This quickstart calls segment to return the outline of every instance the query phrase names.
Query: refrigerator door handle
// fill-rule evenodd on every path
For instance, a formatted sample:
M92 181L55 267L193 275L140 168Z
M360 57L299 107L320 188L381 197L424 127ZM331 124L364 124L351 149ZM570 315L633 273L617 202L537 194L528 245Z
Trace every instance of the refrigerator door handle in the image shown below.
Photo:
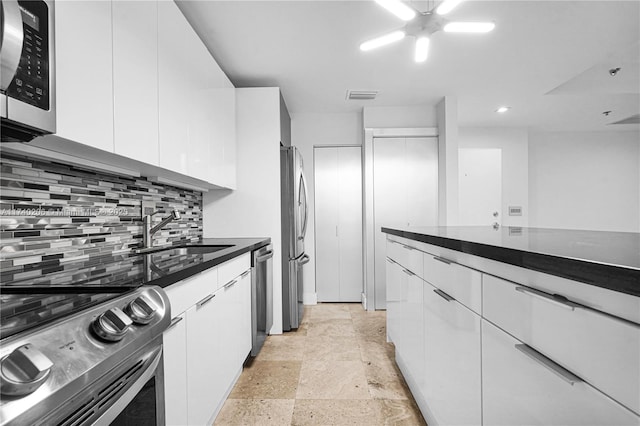
M308 199L306 179L302 171L300 174L300 184L299 188L304 191L304 220L302 229L301 233L298 237L298 240L304 240L306 233L308 221ZM299 203L302 198L299 193Z
M310 257L306 254L303 254L298 260L298 264L301 266L309 262L310 261Z

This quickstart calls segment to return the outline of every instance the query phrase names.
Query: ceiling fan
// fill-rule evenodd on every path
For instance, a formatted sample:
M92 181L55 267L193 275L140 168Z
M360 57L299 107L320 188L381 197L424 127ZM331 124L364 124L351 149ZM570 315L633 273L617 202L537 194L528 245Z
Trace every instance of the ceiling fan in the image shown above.
M380 5L407 23L403 28L365 42L360 45L361 51L368 51L400 40L408 36L416 37L414 59L417 63L426 61L429 49L430 36L434 33L440 31L470 33L485 33L494 29L495 24L491 22L462 22L450 21L444 17L464 0L444 0L436 7L426 12L420 12L399 0L374 0Z

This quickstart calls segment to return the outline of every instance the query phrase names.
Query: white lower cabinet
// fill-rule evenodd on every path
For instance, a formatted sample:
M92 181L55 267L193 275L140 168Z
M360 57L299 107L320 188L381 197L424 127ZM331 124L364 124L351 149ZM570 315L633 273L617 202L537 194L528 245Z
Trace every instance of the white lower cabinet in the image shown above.
M553 361L532 350L521 342L496 327L484 319L482 323L483 397L483 420L486 425L635 425L640 424L640 418L602 393L561 367Z
M187 353L186 349L187 339L186 320L185 322L186 313L183 313L173 317L171 325L163 334L164 383L165 395L165 419L166 425L188 425L187 410Z
M422 380L424 376L424 344L423 321L423 293L424 281L414 274L409 272L406 269L402 272L408 276L406 282L406 292L403 292L405 296L401 303L401 309L403 313L403 317L402 332L404 336L401 356L405 363L410 374L415 378L417 387L421 388L423 384Z
M387 301L387 338L394 343L397 347L401 338L400 336L402 331L401 317L402 313L400 305L402 294L403 281L405 286L407 277L403 272L402 267L389 258L387 258L386 277L387 289L386 293Z
M425 282L424 289L424 373L422 393L427 404L430 423L445 425L478 425L482 424L481 409L481 349L480 316L476 314L454 299Z
M243 364L251 349L251 275L248 264L243 272L222 285L218 285L218 270L234 269L235 258L217 268L208 270L195 277L170 286L167 291L173 310L174 302L183 312L173 312L172 325L164 332L164 362L165 416L167 425L207 425L213 422L241 371ZM186 300L192 300L191 305L185 308Z

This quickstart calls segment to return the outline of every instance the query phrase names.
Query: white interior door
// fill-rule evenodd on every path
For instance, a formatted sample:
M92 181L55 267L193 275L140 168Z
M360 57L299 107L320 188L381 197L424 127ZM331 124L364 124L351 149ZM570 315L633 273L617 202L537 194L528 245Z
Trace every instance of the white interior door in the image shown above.
M460 225L468 225L475 226L501 224L502 208L502 182L501 149L465 149L459 149L459 215Z
M315 148L314 153L315 217L315 242L316 282L318 301L337 301L339 297L339 270L338 215L338 157L337 148Z
M363 282L362 257L362 170L361 147L319 147L314 149L315 223L316 263L316 284L319 302L357 302L361 300Z
M360 302L363 289L362 222L362 160L361 147L337 147L338 157L338 237L340 257L339 273L340 277L340 301L347 302Z
M375 227L374 256L374 309L386 309L386 275L385 271L386 243L386 235L381 232L381 227L437 226L438 214L438 146L436 137L414 138L373 138L374 221Z
M374 260L375 267L374 274L374 303L375 309L386 309L386 234L381 232L381 226L407 226L407 207L405 153L405 138L375 138L373 143L374 193L374 223L375 227Z

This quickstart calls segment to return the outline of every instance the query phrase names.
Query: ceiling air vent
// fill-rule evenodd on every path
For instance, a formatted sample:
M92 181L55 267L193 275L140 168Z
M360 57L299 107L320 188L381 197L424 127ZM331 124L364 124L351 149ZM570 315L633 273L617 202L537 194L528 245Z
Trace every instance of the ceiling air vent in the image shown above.
M640 124L640 114L636 114L621 120L611 123L609 123L615 125L622 124Z
M351 100L372 100L376 98L378 91L374 90L348 90L347 93L346 99Z

